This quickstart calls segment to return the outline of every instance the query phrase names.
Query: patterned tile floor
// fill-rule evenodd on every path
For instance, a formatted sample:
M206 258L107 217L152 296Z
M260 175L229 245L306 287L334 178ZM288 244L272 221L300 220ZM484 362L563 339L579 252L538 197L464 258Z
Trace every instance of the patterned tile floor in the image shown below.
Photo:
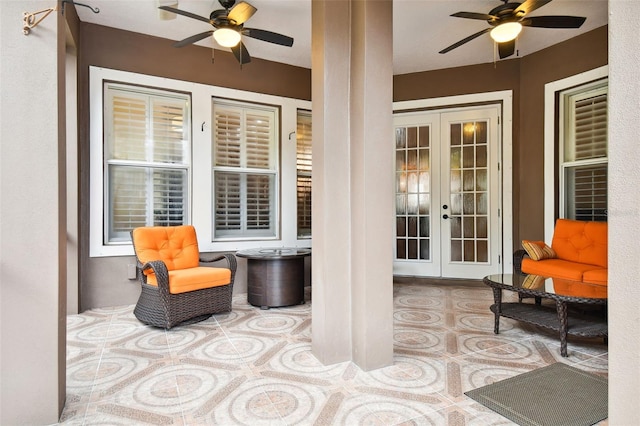
M60 422L66 425L210 425L499 425L513 423L465 396L463 392L556 362L563 362L606 377L608 370L607 346L599 339L569 339L569 358L559 356L559 341L555 335L502 318L500 335L493 334L493 317L488 308L492 301L492 292L479 282L420 280L397 277L394 287L394 364L384 368L366 373L350 362L326 366L319 363L311 353L311 304L267 310L256 308L246 303L246 294L234 297L232 313L214 316L203 322L166 331L141 325L133 315L131 306L92 310L68 317L67 358L67 402Z

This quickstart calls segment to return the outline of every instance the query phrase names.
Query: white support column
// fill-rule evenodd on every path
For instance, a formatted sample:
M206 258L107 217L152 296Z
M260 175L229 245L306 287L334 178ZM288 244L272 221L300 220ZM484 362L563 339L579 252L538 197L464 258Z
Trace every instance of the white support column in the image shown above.
M392 257L393 227L392 62L392 4L390 0L369 2L360 0L312 1L313 162L313 278L312 283L313 353L325 364L351 360L366 371L391 364L393 355L393 312Z
M609 109L608 120L609 184L608 188L609 206L609 279L608 293L609 373L609 425L640 425L640 394L637 389L640 378L640 309L638 305L640 290L637 280L640 269L638 258L640 251L640 193L637 189L640 184L638 130L640 123L640 111L638 104L640 85L637 75L640 64L639 35L637 25L640 8L640 2L633 0L609 0Z
M0 2L0 123L0 353L0 425L57 423L65 400L66 370L66 259L66 205L64 116L64 38L63 21L59 11L53 12L27 35L22 34L23 12L33 12L55 6L57 2L29 1L18 0Z

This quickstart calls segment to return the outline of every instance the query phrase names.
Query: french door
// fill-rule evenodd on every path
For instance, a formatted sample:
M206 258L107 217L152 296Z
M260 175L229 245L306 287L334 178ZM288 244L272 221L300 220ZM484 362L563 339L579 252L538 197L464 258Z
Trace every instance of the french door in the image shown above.
M394 115L396 166L396 226L394 274L405 275L462 278L477 278L501 271L502 224L500 206L501 199L499 105L456 110L402 114Z

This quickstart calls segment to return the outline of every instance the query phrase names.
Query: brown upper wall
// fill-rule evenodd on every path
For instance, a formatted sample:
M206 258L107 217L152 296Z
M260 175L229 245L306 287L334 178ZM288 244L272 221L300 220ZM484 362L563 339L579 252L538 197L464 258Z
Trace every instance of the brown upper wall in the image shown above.
M520 70L520 59L502 61L495 63L483 64L398 75L394 76L393 93L393 101L401 101L435 98L440 97L505 90L516 90L518 86Z
M241 68L238 62L230 52L215 50L214 60L212 63L212 49L193 45L174 49L172 40L82 22L81 27L80 69L88 79L88 65L96 66L216 86L305 100L311 100L311 70L303 68L255 58Z

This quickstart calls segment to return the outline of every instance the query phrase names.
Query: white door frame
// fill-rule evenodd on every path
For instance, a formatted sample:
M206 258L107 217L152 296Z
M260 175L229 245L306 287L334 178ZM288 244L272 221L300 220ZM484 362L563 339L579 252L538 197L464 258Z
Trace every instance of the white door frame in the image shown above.
M489 103L502 103L502 111L501 123L502 131L502 152L501 157L502 185L500 189L502 194L502 251L503 255L502 266L503 273L511 273L513 269L513 263L512 254L514 250L513 243L513 159L512 148L513 94L511 90L491 92L416 100L396 102L393 103L393 114L435 109L450 109L465 106L481 105ZM393 141L393 136L389 139ZM395 216L390 219L395 220Z

